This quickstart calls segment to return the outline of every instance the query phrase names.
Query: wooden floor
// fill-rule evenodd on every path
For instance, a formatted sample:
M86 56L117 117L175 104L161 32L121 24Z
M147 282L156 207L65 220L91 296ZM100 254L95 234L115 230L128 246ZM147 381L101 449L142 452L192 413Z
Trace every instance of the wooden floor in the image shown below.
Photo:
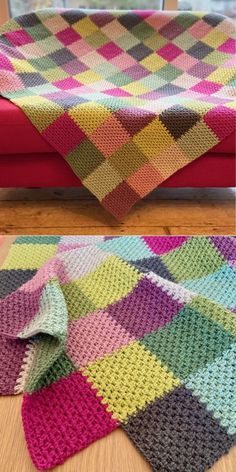
M55 472L151 472L150 467L122 430L118 429L106 437L94 443L84 450L76 454L65 462L64 464L55 468ZM0 397L0 472L35 472L36 470L32 463L26 447L21 420L21 406L22 396ZM236 468L236 446L229 453L224 456L211 468L211 472L235 472ZM0 267L15 237L11 236L4 237L0 235Z
M120 225L89 193L82 189L0 189L0 234L148 234L169 234L173 235L184 234L188 235L195 234L235 234L235 191L231 189L159 189L152 193L149 197L135 205L135 206Z

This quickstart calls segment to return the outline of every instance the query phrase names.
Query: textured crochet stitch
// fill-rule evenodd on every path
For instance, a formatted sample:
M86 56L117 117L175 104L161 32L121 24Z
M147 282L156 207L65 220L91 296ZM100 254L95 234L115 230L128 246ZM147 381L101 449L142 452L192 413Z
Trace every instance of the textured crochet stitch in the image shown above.
M46 470L64 462L66 458L117 428L122 427L156 472L203 472L209 467L236 442L236 239L229 237L91 237L25 236L16 238L0 271L0 389L2 394L15 394L23 392L22 415L26 441L34 464L40 470Z
M0 93L21 108L42 135L63 157L83 183L116 218L122 219L135 202L146 195L175 172L211 149L234 130L235 102L234 22L221 15L193 12L62 10L51 10L39 11L12 19L0 28Z

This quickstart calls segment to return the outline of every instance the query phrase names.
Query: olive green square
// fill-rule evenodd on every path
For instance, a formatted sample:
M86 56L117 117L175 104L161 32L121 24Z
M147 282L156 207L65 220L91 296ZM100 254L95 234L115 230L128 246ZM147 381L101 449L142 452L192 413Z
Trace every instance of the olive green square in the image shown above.
M35 58L31 59L28 61L36 70L43 71L56 67L56 63L49 57L47 56L46 56L39 58Z
M145 164L149 162L147 158L143 155L139 148L131 141L126 144L117 152L113 156L109 158L109 164L119 172L124 179L133 174L137 170Z
M133 27L131 31L133 35L134 35L141 41L142 41L153 35L155 32L155 30L145 22L144 21Z
M42 40L47 38L50 36L52 36L52 33L41 23L40 23L36 25L28 28L26 28L27 32L33 39L37 41L38 39Z
M192 309L186 305L173 320L164 327L151 334L145 336L140 342L177 377L183 381L191 374L203 368L209 363L213 362L216 357L221 355L224 351L230 347L235 338L232 334L226 331L217 323L200 314L197 310Z
M154 51L156 51L168 43L167 39L162 36L157 32L153 32L155 33L151 36L145 39L143 42L145 45Z
M183 33L179 35L174 39L172 41L173 45L174 44L181 49L185 51L187 51L191 47L196 44L196 40L188 31L184 31Z
M118 46L126 51L137 45L141 41L134 36L129 32L127 32L127 33L116 39L116 43Z
M200 19L197 15L196 17L193 13L183 12L185 13L180 13L180 15L176 17L175 18L175 22L180 25L185 29L187 29L189 28Z
M208 275L218 270L223 266L225 262L223 258L206 237L199 237L201 238L190 239L179 248L167 254L160 256L162 260L177 281L185 281L200 278Z
M86 42L91 46L97 49L98 48L104 45L108 42L108 37L99 30L98 30L86 37Z
M90 140L84 140L81 144L77 146L66 156L66 160L71 166L74 171L79 178L84 179L90 175L99 165L103 163L105 159L96 146L92 144Z

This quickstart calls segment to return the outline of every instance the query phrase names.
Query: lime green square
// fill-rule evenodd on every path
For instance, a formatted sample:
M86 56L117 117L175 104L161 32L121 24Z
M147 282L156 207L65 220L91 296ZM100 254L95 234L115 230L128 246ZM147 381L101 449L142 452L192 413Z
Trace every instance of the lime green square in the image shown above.
M154 34L144 40L143 43L148 47L154 51L156 51L168 43L167 39L166 39L157 32L154 32Z
M56 64L55 63L50 57L46 56L39 58L34 58L29 60L29 62L36 70L43 71L47 70L51 68L54 68Z
M161 258L168 269L173 275L177 281L181 281L190 280L206 276L207 275L218 270L223 266L225 262L223 258L206 237L200 237L198 238L190 239L179 248L165 255L161 256Z
M139 39L138 39L130 33L128 31L127 33L116 39L116 43L118 46L126 51L130 49L140 43Z
M184 31L183 33L179 35L174 39L172 40L172 44L173 43L181 49L185 51L189 49L194 45L196 44L196 38L193 37L188 31Z
M37 269L41 267L46 261L55 255L57 249L57 245L53 244L16 244L11 246L9 253L2 266L1 269Z
M65 284L61 287L67 305L68 317L70 320L74 319L78 319L83 316L95 311L96 307L86 296L80 288L77 282L72 282Z
M214 50L201 60L204 62L211 65L218 65L218 66L226 62L231 56L228 54L215 50Z
M225 330L217 323L200 314L199 312L186 305L179 313L169 324L153 333L144 337L141 341L143 345L165 365L177 377L183 381L191 374L202 368L207 364L213 362L216 357L221 355L225 350L229 348L232 342L235 341L235 337Z
M87 298L98 308L103 308L125 296L131 291L143 276L135 268L130 266L115 256L110 256L102 263L97 267L95 271L88 275L81 278L77 283Z
M98 391L98 394L102 396L104 403L108 405L108 411L112 412L113 416L122 422L126 421L130 415L135 413L149 403L157 398L160 398L172 390L180 384L179 379L175 378L171 372L158 360L138 342L134 341L127 346L106 357L91 364L84 372L89 380Z

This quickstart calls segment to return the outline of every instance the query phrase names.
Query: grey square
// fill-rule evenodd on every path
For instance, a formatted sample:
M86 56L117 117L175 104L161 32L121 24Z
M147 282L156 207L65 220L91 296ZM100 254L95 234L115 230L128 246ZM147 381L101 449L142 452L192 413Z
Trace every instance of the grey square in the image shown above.
M48 83L48 81L43 78L39 73L34 73L23 73L19 74L21 80L26 87L33 87L44 84Z
M127 13L118 18L119 23L129 30L133 28L135 26L139 24L142 20L142 18L134 13Z
M141 61L142 60L153 52L152 50L142 43L140 43L127 51L128 55L129 54L135 59L139 61Z
M76 57L76 56L71 53L68 49L64 48L63 49L57 50L47 56L52 59L56 64L60 66L69 62L77 58Z
M186 51L187 53L195 58L199 59L203 59L205 57L214 50L214 49L200 41L199 41Z

